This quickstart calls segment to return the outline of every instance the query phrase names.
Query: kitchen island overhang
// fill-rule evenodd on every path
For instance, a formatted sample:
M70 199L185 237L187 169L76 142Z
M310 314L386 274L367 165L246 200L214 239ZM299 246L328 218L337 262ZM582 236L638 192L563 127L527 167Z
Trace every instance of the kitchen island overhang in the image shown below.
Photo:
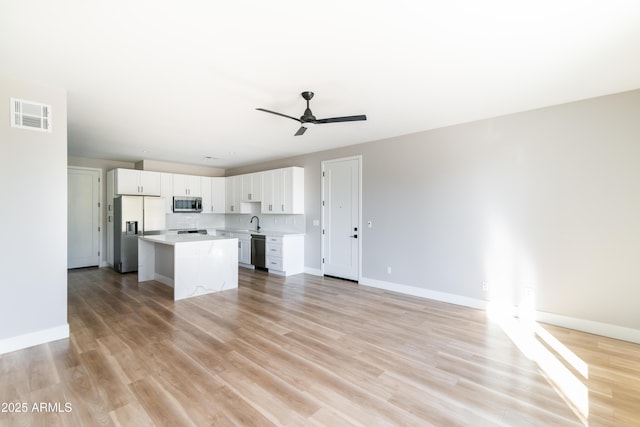
M138 240L138 282L155 280L174 289L174 300L178 300L234 288L238 288L238 239L229 237L193 234L182 235L161 235L141 236Z

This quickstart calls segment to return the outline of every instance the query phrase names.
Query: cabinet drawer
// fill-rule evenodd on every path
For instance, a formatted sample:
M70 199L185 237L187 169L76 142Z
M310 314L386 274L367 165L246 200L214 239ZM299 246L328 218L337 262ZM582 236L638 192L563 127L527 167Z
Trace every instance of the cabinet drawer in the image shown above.
M266 266L268 269L272 269L282 271L283 268L282 259L281 257L271 256L268 255L266 259Z
M272 255L270 256L282 257L282 247L280 244L276 244L269 242L268 242L266 246L266 254L267 256Z
M266 237L267 243L277 244L281 245L282 243L282 237L278 236L268 236Z

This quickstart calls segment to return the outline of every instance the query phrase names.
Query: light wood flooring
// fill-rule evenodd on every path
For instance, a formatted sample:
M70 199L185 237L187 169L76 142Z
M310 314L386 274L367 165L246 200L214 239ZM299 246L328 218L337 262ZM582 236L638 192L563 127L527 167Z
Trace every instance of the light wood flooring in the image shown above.
M70 338L0 356L0 402L27 403L27 413L0 413L0 426L151 426L298 425L349 426L456 426L625 426L640 425L640 345L545 325L529 334L517 324L488 321L483 311L382 291L339 280L302 275L283 278L240 268L240 289L174 302L170 289L156 282L137 283L137 276L98 268L69 271L69 310ZM33 411L33 403L49 405L43 412Z

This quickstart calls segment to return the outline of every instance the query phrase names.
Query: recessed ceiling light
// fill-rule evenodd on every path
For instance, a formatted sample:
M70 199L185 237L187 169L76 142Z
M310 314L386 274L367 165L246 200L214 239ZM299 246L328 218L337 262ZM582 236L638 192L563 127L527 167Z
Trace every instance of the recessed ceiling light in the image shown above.
M206 156L205 155L204 160L218 160L219 158L211 156Z

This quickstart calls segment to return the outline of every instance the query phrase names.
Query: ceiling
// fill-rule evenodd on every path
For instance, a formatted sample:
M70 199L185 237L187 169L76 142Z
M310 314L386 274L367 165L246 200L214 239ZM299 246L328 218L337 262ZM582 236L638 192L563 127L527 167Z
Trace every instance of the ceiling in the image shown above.
M640 88L640 1L534 1L529 2L460 0L455 1L369 0L307 2L288 0L275 1L115 0L3 0L0 5L0 75L68 90L68 144L70 156L129 161L150 159L226 168L354 144L618 92ZM291 120L255 110L258 106L299 118L306 107L300 93L306 90L316 92L310 106L317 118L367 114L368 121L317 125L301 136L293 136L300 125Z

